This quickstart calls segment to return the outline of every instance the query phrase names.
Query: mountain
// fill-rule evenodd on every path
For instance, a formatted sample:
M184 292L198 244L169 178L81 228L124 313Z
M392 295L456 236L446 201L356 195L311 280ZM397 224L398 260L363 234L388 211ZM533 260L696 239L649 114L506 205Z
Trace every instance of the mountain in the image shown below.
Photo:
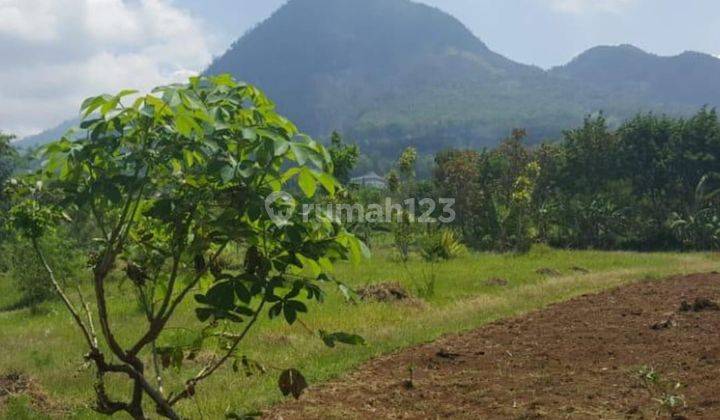
M595 47L585 52L566 65L552 69L550 73L563 78L583 81L609 94L619 94L631 95L647 103L661 104L671 107L679 107L686 106L695 107L706 104L720 105L720 60L711 55L694 52L686 52L676 56L668 57L657 56L630 45Z
M720 59L697 53L686 53L676 57L659 57L630 46L593 48L568 64L548 71L514 62L492 51L455 18L435 8L405 0L291 0L273 15L237 41L207 69L206 74L229 73L260 86L277 102L279 109L312 135L325 136L333 129L343 130L378 155L391 154L410 143L423 151L431 152L447 146L478 147L494 145L514 127L526 127L532 141L558 136L561 130L580 123L585 115L603 110L611 121L618 122L638 112L650 111L686 115L706 104L719 105Z
M406 0L290 0L270 17L239 39L207 68L206 74L228 73L259 86L277 103L278 109L311 135L324 138L333 130L341 130L377 161L394 158L402 147L413 144L422 152L433 152L449 146L481 148L495 145L515 127L526 128L531 142L559 136L563 130L581 123L584 116L602 110L611 122L617 123L639 112L657 112L686 116L704 105L720 105L720 59L698 53L686 53L673 57L659 57L628 45L597 47L582 54L566 65L548 71L515 62L494 52L455 18L435 8ZM45 134L27 141L40 142Z
M435 8L405 0L291 0L268 19L236 42L206 70L207 74L229 73L260 86L277 102L279 109L312 135L325 135L335 128L350 131L354 137L366 139L375 147L386 146L397 150L398 143L413 144L429 150L436 149L438 144L468 143L476 146L492 144L516 125L524 125L539 135L549 134L558 125L547 122L558 119L563 123L580 118L585 111L574 99L575 84L554 78L539 68L516 63L492 51L455 18Z

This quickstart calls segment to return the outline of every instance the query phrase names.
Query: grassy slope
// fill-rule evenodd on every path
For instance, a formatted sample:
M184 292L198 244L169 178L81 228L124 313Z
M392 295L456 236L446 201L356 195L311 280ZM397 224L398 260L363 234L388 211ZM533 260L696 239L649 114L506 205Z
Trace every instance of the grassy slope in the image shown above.
M671 274L717 270L720 266L719 257L707 254L643 254L618 252L558 251L541 248L523 256L472 254L443 264L436 269L438 277L435 295L422 302L395 304L374 303L346 304L335 291L330 291L325 305L311 305L311 313L301 319L311 329L340 330L362 334L369 343L363 347L342 347L328 349L301 325L288 326L279 321L263 320L243 347L243 353L269 367L269 374L247 378L227 368L199 387L196 403L187 402L181 408L185 415L198 417L198 408L209 418L221 418L227 408L244 409L260 408L282 399L275 387L277 375L273 368L299 367L313 384L339 375L372 357L418 343L430 341L443 334L471 329L493 320L523 313L585 293L597 291L642 278L667 276ZM57 303L44 305L40 314L31 315L28 310L0 314L0 373L19 371L31 375L54 399L70 409L74 418L95 418L94 414L85 407L91 400L92 370L83 368L82 355L84 350L67 315ZM379 251L371 261L358 266L343 265L337 268L337 276L355 287L382 281L399 281L412 290L430 270L426 264L414 260L406 267L391 260L388 252ZM138 333L141 318L127 286L112 287L115 324L129 333L120 337L128 341ZM188 362L181 372L171 372L166 379L170 388L202 367L198 362ZM174 322L175 326L195 324L190 308L184 308ZM490 287L483 284L486 279L496 277L508 279L509 287ZM544 277L534 272L543 266L559 270L563 276ZM7 281L0 278L0 307L8 295ZM588 274L572 272L573 265L591 270Z

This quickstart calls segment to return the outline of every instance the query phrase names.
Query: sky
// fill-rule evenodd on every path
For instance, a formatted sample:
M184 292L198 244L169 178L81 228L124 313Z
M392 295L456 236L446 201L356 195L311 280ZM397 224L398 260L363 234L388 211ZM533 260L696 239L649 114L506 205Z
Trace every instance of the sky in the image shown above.
M157 85L181 80L204 69L214 56L222 54L234 40L270 15L287 0L0 0L0 54L3 64L0 68L0 130L22 136L41 131L76 115L80 102L87 96L129 88L145 90ZM418 0L454 15L493 50L517 61L546 68L563 64L592 46L629 43L656 54L671 56L690 49L720 56L720 0Z

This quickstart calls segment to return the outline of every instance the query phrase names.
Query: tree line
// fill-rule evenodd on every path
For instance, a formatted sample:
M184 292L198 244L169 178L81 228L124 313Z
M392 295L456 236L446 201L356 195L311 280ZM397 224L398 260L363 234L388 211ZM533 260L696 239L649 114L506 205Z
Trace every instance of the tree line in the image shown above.
M612 130L602 115L586 118L582 127L565 131L561 140L530 147L523 144L525 132L517 129L494 150L447 150L436 155L432 186L437 194L456 197L458 217L455 226L468 244L479 248L503 251L525 249L533 242L573 248L658 250L665 249L716 249L720 247L720 124L716 110L704 108L691 118L683 119L649 114L639 115Z

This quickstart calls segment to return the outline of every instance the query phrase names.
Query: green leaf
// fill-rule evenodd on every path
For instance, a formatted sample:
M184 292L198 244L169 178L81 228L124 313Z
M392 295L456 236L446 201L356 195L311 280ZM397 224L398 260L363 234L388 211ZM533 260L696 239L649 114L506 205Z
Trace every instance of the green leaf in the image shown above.
M306 145L299 143L294 142L290 144L291 150L298 165L302 166L305 165L309 158L308 150Z
M320 182L320 183L324 188L332 197L335 193L337 182L330 174L324 172L316 171L311 171L316 180Z
M195 309L196 315L199 321L204 322L205 322L213 315L214 311L212 308L203 307L199 307ZM196 300L198 296L203 296L199 294L196 298Z
M127 89L124 90L123 90L116 95L116 98L120 99L126 96L132 95L137 93L139 92L137 90Z
M107 95L103 95L99 96L93 97L87 99L82 103L81 108L81 112L83 113L83 117L86 117L105 104L109 98Z
M304 256L300 254L295 255L302 265L302 268L305 275L310 278L316 278L322 273L322 269L319 263L312 259Z
M228 281L222 281L212 286L210 290L200 299L195 298L200 303L219 309L226 311L232 310L235 306L234 304L235 292L234 284Z
M241 302L246 303L250 303L251 299L252 299L251 294L247 287L238 280L236 280L233 282L235 294Z
M194 155L191 150L185 149L182 152L183 156L186 166L191 167L193 166L194 160Z
M298 183L300 187L303 192L308 198L312 198L315 193L317 188L317 184L315 178L310 170L306 168L303 168L300 173L298 179Z
M303 303L299 301L290 300L283 303L283 313L286 320L291 326L296 321L298 312L307 313L307 307Z
M353 291L350 287L343 283L338 281L339 282L336 282L338 289L343 295L347 302L348 301L352 301L354 292Z
M175 126L178 133L186 137L190 136L192 134L193 130L197 131L201 131L201 128L193 118L185 114L180 114L176 116L175 122Z
M281 178L283 183L288 181L301 172L301 168L299 167L293 167L285 171L281 176Z

